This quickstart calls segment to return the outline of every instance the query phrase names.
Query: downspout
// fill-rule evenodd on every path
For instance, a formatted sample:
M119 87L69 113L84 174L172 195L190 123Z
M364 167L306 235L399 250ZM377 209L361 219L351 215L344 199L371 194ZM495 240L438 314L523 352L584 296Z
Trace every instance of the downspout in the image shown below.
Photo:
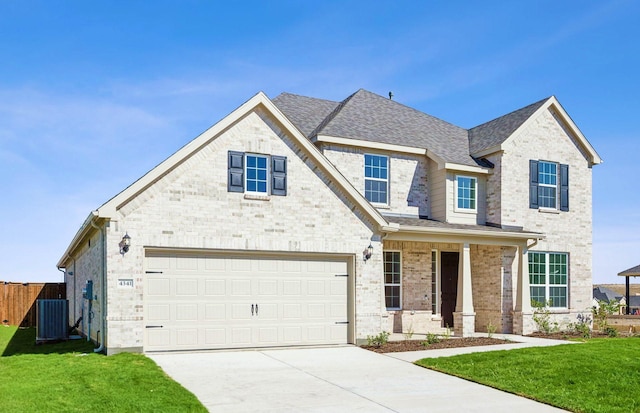
M71 272L68 271L68 268L64 267L65 268L64 272L61 268L63 267L55 267L61 272L66 276L63 279L66 285L67 275L73 277L73 315L70 320L75 320L76 314L76 260L69 255L67 255L67 260L73 260L73 271ZM68 301L68 296L67 299Z
M102 263L101 286L101 317L102 327L99 331L101 337L99 347L94 349L95 354L104 351L106 324L106 313L107 309L106 302L106 288L107 290L106 275L107 271L106 264L106 235L103 227L97 226L91 219L90 223L92 227L100 231L102 243Z

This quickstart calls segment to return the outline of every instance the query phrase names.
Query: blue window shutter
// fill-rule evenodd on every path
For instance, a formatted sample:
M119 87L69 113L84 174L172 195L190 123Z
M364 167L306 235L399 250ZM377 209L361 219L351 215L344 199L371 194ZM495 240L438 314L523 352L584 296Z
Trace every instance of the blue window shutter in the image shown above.
M244 192L244 153L240 152L228 151L228 192Z
M538 196L538 161L530 160L530 208L536 209L539 207Z
M286 196L287 188L287 158L283 156L275 156L274 154L271 158L272 164L272 168L271 172L272 178L272 182L271 195Z
M561 163L560 168L560 174L559 178L560 184L560 211L569 211L569 166Z

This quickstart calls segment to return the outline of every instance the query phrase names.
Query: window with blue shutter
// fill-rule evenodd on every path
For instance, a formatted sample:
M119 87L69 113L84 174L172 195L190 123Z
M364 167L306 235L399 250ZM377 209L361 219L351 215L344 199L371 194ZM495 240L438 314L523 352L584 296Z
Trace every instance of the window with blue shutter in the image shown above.
M529 184L530 204L530 208L535 209L541 208L554 209L558 209L562 211L569 211L569 167L568 165L545 161L530 160L530 180Z
M274 156L252 154L248 154L243 152L228 151L228 191L261 195L267 195L286 196L287 192L287 157L272 155Z

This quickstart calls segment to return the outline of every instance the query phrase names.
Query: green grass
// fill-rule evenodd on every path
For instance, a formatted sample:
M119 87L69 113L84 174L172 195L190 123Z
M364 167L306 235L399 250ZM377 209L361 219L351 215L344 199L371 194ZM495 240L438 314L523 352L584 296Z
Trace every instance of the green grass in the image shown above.
M133 412L207 412L196 397L166 375L153 361L142 355L125 353L112 356L93 354L93 345L83 340L77 340L58 343L35 345L35 329L22 329L0 326L0 392L2 399L0 410L4 412L82 412L86 411Z
M581 344L577 344L469 354L451 357L419 360L416 364L520 395L575 412L640 412L640 338L593 339Z

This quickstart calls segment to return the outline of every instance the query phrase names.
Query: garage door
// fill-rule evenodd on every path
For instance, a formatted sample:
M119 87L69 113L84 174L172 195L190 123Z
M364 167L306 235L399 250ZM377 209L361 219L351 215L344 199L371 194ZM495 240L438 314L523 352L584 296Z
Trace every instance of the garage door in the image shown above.
M209 349L328 344L341 344L348 342L348 265L345 259L294 257L260 257L236 255L196 255L147 252L145 274L144 312L145 316L145 351Z

